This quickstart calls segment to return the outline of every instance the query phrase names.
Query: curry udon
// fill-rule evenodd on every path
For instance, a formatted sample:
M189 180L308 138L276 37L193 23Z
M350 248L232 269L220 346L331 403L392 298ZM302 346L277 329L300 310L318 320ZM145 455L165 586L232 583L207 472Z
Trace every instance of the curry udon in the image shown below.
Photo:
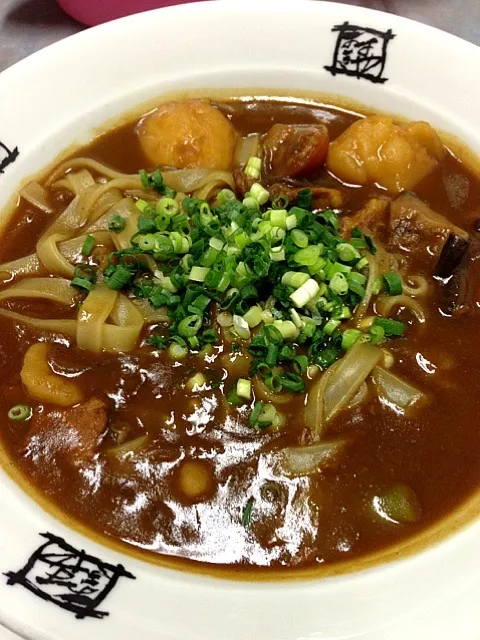
M292 100L234 99L218 102L191 100L165 103L139 120L107 132L37 181L23 187L13 216L4 230L0 250L0 441L28 481L64 512L99 533L147 552L218 565L282 568L314 566L362 556L416 534L452 511L477 489L480 478L480 415L478 332L480 180L443 145L434 129L426 122L398 123L391 117L354 115L339 108Z

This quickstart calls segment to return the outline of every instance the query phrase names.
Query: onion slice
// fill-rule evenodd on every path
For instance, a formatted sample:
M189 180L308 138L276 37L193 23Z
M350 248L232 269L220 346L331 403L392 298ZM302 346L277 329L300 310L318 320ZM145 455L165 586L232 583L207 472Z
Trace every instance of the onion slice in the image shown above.
M336 440L326 441L307 446L293 447L287 447L280 452L280 463L282 471L287 475L295 477L309 475L323 470L337 460L339 455L343 452L348 442L345 438Z
M308 396L305 411L305 419L312 432L313 437L317 440L322 436L328 423L343 409L348 405L377 364L383 356L383 352L379 347L365 343L354 346L346 355L323 374L313 386Z
M415 387L398 376L378 366L373 369L372 378L374 383L380 400L391 406L398 411L405 412L427 400L427 395Z

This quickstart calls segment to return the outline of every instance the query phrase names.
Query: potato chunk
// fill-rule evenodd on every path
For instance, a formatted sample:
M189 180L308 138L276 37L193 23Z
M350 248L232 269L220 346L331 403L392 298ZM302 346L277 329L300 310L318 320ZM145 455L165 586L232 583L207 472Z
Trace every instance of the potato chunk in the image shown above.
M435 168L444 155L444 148L435 130L427 122L416 122L403 125L394 124L393 118L386 116L370 116L354 123L330 145L327 161L327 168L343 181L352 184L362 184L375 183L394 193L412 189Z
M25 354L23 366L21 372L21 379L31 397L41 402L45 402L65 407L71 406L81 402L83 399L83 394L77 385L73 382L53 373L48 363L48 347L46 343L36 343L31 346Z
M198 502L211 490L213 481L212 472L210 465L204 461L200 460L187 460L182 463L180 468L178 480L179 488L184 497L193 502Z
M188 100L183 102L169 102L161 105L151 114L147 116L139 123L137 131L142 149L153 165L163 165L181 168L201 168L223 170L230 169L237 138L235 129L219 109L211 105L208 100Z

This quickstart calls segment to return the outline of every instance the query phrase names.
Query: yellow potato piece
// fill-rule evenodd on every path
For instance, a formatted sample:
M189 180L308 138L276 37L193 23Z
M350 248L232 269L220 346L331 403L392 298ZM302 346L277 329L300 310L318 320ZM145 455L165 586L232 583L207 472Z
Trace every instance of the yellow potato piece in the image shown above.
M223 170L230 169L237 138L235 130L229 121L218 108L214 107L206 100L189 100L182 102L169 102L159 106L153 113L145 117L139 124L137 131L142 149L153 165L163 165L181 168L201 168Z
M83 394L76 384L53 373L48 364L48 347L46 343L36 343L31 346L25 354L23 366L21 372L21 379L31 397L41 402L45 402L65 407L71 406L80 403L83 399Z
M393 193L412 189L437 166L437 162L444 156L444 147L436 131L427 122L418 122L400 125L394 123L393 118L386 116L370 116L354 123L334 141L330 145L327 160L327 168L344 182L351 184L362 184L375 183Z
M211 466L200 460L187 460L181 465L178 478L179 489L185 497L192 501L197 501L201 499L208 493L211 488L213 480Z

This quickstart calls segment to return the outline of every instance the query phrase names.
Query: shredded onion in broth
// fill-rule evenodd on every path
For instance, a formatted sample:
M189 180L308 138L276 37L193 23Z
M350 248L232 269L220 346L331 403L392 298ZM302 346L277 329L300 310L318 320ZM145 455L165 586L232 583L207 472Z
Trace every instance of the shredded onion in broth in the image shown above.
M346 407L366 380L375 366L384 357L381 348L365 343L355 345L345 356L323 374L319 380L313 385L307 399L305 410L305 420L310 429L315 440L319 440L324 433L327 425L340 411Z

